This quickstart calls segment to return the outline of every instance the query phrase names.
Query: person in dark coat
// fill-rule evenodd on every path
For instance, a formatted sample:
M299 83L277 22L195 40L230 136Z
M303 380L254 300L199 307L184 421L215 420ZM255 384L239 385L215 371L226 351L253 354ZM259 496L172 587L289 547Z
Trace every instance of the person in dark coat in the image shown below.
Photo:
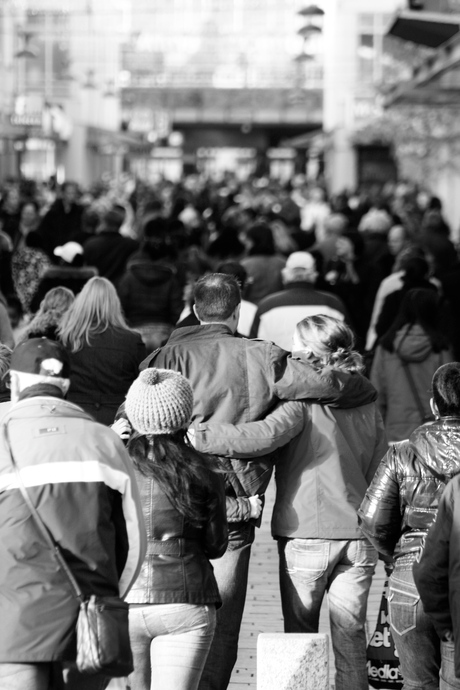
M43 249L51 259L55 259L53 253L55 248L62 245L71 240L78 238L82 231L82 227L83 207L77 202L78 194L78 186L73 182L68 181L63 184L61 190L62 196L55 201L43 218L37 231L41 237Z
M59 258L59 265L49 265L42 275L39 283L30 303L30 310L32 314L36 313L47 293L51 290L58 287L64 287L70 289L74 295L79 293L88 280L98 274L97 268L89 266L83 266L83 249L81 245L73 241L67 243L61 247L57 247L54 251L54 255Z
M147 354L140 334L129 329L122 314L121 305L114 287L106 278L92 277L76 298L60 325L59 337L69 354L73 374L68 396L69 400L79 405L101 423L110 425L130 386L137 376L139 364Z
M426 613L432 621L441 641L442 673L444 679L450 683L449 688L460 688L460 610L459 606L460 586L459 570L460 564L460 475L456 475L448 484L440 500L437 517L426 538L425 545L420 561L414 563L413 574ZM460 382L460 372L457 365L456 377L458 385ZM454 411L457 416L460 411L460 396L457 407Z
M120 235L120 229L124 221L124 216L119 210L111 209L104 215L95 235L86 241L84 245L84 264L96 267L100 276L108 279L116 285L125 271L128 260L133 253L139 248L139 244L136 240Z
M389 615L392 635L399 657L405 688L433 690L440 688L460 688L457 680L455 685L443 684L445 668L441 663L442 645L432 621L427 615L414 579L413 566L423 552L425 538L436 517L439 503L445 487L452 478L460 473L460 363L452 362L439 367L432 378L432 409L437 417L436 421L419 426L407 440L391 445L377 471L358 512L359 524L364 534L387 561L393 561L394 567L389 583Z
M436 286L428 280L429 268L427 261L421 257L413 257L407 262L402 280L403 284L401 289L394 291L385 298L382 308L375 327L378 338L384 336L390 328L397 316L405 295L409 290L419 288L432 290L436 291Z
M148 235L149 222L144 229L146 236L140 251L132 255L128 262L126 271L118 285L118 292L125 316L130 326L140 332L148 350L152 351L166 342L181 313L183 306L182 289L173 263L174 252L166 236Z

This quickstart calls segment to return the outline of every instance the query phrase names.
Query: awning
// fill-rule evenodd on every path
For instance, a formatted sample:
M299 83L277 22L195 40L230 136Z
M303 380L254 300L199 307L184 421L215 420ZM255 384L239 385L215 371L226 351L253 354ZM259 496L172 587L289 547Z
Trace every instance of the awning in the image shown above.
M413 74L411 79L395 86L385 99L385 105L389 106L398 103L425 103L434 106L441 106L458 105L460 101L460 34L447 44L438 48L435 55L429 58L413 69Z
M436 12L416 11L400 11L395 15L387 32L390 35L418 44L436 48L447 42L456 34L460 31L460 14L452 14Z

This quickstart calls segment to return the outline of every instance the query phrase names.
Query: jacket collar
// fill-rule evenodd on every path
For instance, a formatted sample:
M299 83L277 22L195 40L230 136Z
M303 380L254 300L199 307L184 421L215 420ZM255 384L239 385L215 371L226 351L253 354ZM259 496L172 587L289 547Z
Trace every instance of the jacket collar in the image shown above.
M217 323L215 324L210 324L194 326L184 327L176 329L172 332L167 344L174 344L188 341L203 340L210 340L215 338L224 336L231 337L235 337L230 328L224 324Z
M313 291L315 291L315 286L311 283L307 281L292 281L294 282L289 282L285 284L284 289L286 290L290 290L299 288L305 290L305 289Z
M21 392L19 396L19 401L30 398L41 396L57 398L64 399L64 396L60 388L51 384L40 383L28 387Z

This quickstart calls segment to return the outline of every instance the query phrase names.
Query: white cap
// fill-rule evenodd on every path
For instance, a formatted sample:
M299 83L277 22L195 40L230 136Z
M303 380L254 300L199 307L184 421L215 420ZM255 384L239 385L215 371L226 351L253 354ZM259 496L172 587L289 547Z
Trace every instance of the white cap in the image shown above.
M57 256L61 258L68 263L72 263L75 258L78 254L83 254L83 247L76 242L71 241L64 244L66 245L56 247L53 252L55 256Z
M289 270L300 269L307 271L313 271L316 267L316 263L314 257L310 253L302 251L298 251L292 253L287 259L285 268Z

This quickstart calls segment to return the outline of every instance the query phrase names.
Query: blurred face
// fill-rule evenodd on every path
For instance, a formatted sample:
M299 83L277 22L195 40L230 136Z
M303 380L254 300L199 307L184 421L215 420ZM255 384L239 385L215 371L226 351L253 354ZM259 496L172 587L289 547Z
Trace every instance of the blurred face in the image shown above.
M15 209L19 206L20 198L19 191L15 186L8 191L7 200L7 204L10 209Z
M395 226L390 229L388 240L388 246L392 255L397 255L401 250L404 246L405 242L405 232L403 226Z
M34 205L32 204L26 204L23 208L21 214L21 223L23 227L28 228L34 227L36 225L38 218L38 214Z
M77 188L75 185L71 184L67 185L63 191L63 199L66 204L71 204L76 202L77 198Z

